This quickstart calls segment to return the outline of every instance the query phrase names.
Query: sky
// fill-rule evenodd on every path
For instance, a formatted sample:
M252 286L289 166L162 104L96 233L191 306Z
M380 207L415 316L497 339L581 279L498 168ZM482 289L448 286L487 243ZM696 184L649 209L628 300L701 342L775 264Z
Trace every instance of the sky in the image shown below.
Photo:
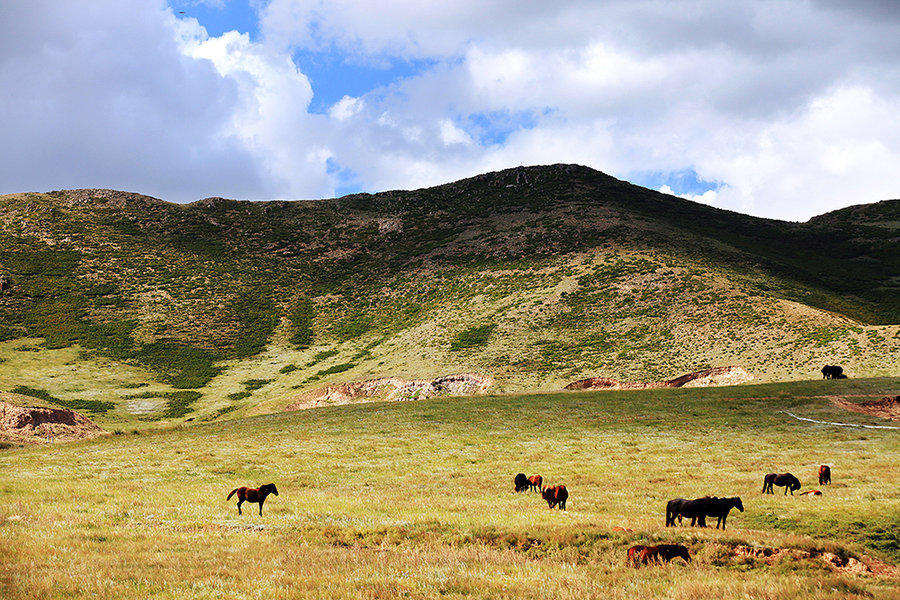
M578 163L647 187L749 215L799 221L844 206L900 198L900 2L893 0L565 0L456 0L442 3L410 0L3 0L0 4L0 193L80 188L110 188L142 193L178 203L216 196L240 199L317 199L352 193L421 188L519 165Z

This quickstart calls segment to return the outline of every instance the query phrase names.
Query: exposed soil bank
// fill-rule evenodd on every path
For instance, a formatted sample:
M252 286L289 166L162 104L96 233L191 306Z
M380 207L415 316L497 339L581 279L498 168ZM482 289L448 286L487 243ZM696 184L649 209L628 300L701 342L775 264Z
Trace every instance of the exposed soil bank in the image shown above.
M750 372L740 366L726 366L708 369L684 375L671 380L658 382L622 382L614 379L599 377L594 377L573 382L565 386L565 390L612 390L689 387L715 387L741 384L752 380L753 376Z
M346 404L358 402L414 400L442 396L466 396L484 393L495 383L491 377L475 374L458 374L445 376L429 380L405 380L393 377L328 386L303 395L287 406L285 410L299 410L321 406Z
M21 443L43 443L57 441L69 441L94 437L103 433L102 429L85 416L70 409L26 406L22 406L4 401L6 394L0 393L0 440Z

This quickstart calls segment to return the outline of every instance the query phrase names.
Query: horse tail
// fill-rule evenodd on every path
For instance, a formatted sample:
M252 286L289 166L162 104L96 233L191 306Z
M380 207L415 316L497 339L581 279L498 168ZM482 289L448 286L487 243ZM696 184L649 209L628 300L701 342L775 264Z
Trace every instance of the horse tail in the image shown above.
M230 492L226 499L226 501L230 500L231 497L236 493L237 493L240 488L236 488Z

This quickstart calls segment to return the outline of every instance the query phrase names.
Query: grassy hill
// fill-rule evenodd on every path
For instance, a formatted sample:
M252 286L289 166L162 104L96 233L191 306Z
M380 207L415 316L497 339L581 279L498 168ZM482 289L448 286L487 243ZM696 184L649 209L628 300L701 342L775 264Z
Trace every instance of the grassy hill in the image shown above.
M840 410L826 396L900 394L900 378L755 385L713 389L507 395L335 407L112 436L87 442L0 451L0 595L4 598L380 598L782 598L896 598L900 496L898 431L817 425L788 416L880 426L886 421ZM745 512L732 511L726 530L663 527L666 501L676 497L693 498L707 494L742 497ZM832 465L834 482L819 497L760 494L764 473L791 471L810 491L821 463ZM631 544L683 543L693 555L692 564L628 568L624 557ZM571 493L566 511L550 510L534 493L513 494L513 475L541 473L549 485L565 484ZM258 516L255 505L244 505L243 517L224 498L235 486L271 483L279 487Z
M837 211L802 224L752 218L646 190L580 166L556 165L506 170L428 189L364 194L322 201L244 202L214 198L183 205L111 190L79 190L0 196L0 390L28 389L67 402L96 402L95 418L122 428L189 416L207 419L280 409L296 396L323 384L387 376L431 377L458 372L481 372L496 379L498 391L554 390L573 380L596 375L627 380L661 380L711 366L738 364L752 371L759 382L816 378L823 363L841 363L851 377L896 375L900 369L900 242L897 200Z

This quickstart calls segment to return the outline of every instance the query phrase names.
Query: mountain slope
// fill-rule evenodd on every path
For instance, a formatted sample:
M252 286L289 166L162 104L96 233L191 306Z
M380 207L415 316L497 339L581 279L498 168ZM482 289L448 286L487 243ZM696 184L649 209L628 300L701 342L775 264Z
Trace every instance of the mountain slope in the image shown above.
M325 383L388 376L426 378L456 372L482 372L495 378L500 389L556 389L575 379L597 375L626 380L666 379L711 366L740 363L762 380L812 378L824 362L841 362L853 376L890 374L897 368L900 314L900 237L896 224L897 200L830 213L801 224L753 218L653 192L576 165L508 169L429 189L363 194L322 201L242 202L215 198L184 205L111 190L80 190L0 196L0 341L0 389L23 385L46 389L62 399L93 391L125 414L127 403L157 404L139 418L278 408L303 391ZM59 357L73 344L87 351L68 361L118 361L105 383L86 383L63 369L51 382L21 368L25 348Z

